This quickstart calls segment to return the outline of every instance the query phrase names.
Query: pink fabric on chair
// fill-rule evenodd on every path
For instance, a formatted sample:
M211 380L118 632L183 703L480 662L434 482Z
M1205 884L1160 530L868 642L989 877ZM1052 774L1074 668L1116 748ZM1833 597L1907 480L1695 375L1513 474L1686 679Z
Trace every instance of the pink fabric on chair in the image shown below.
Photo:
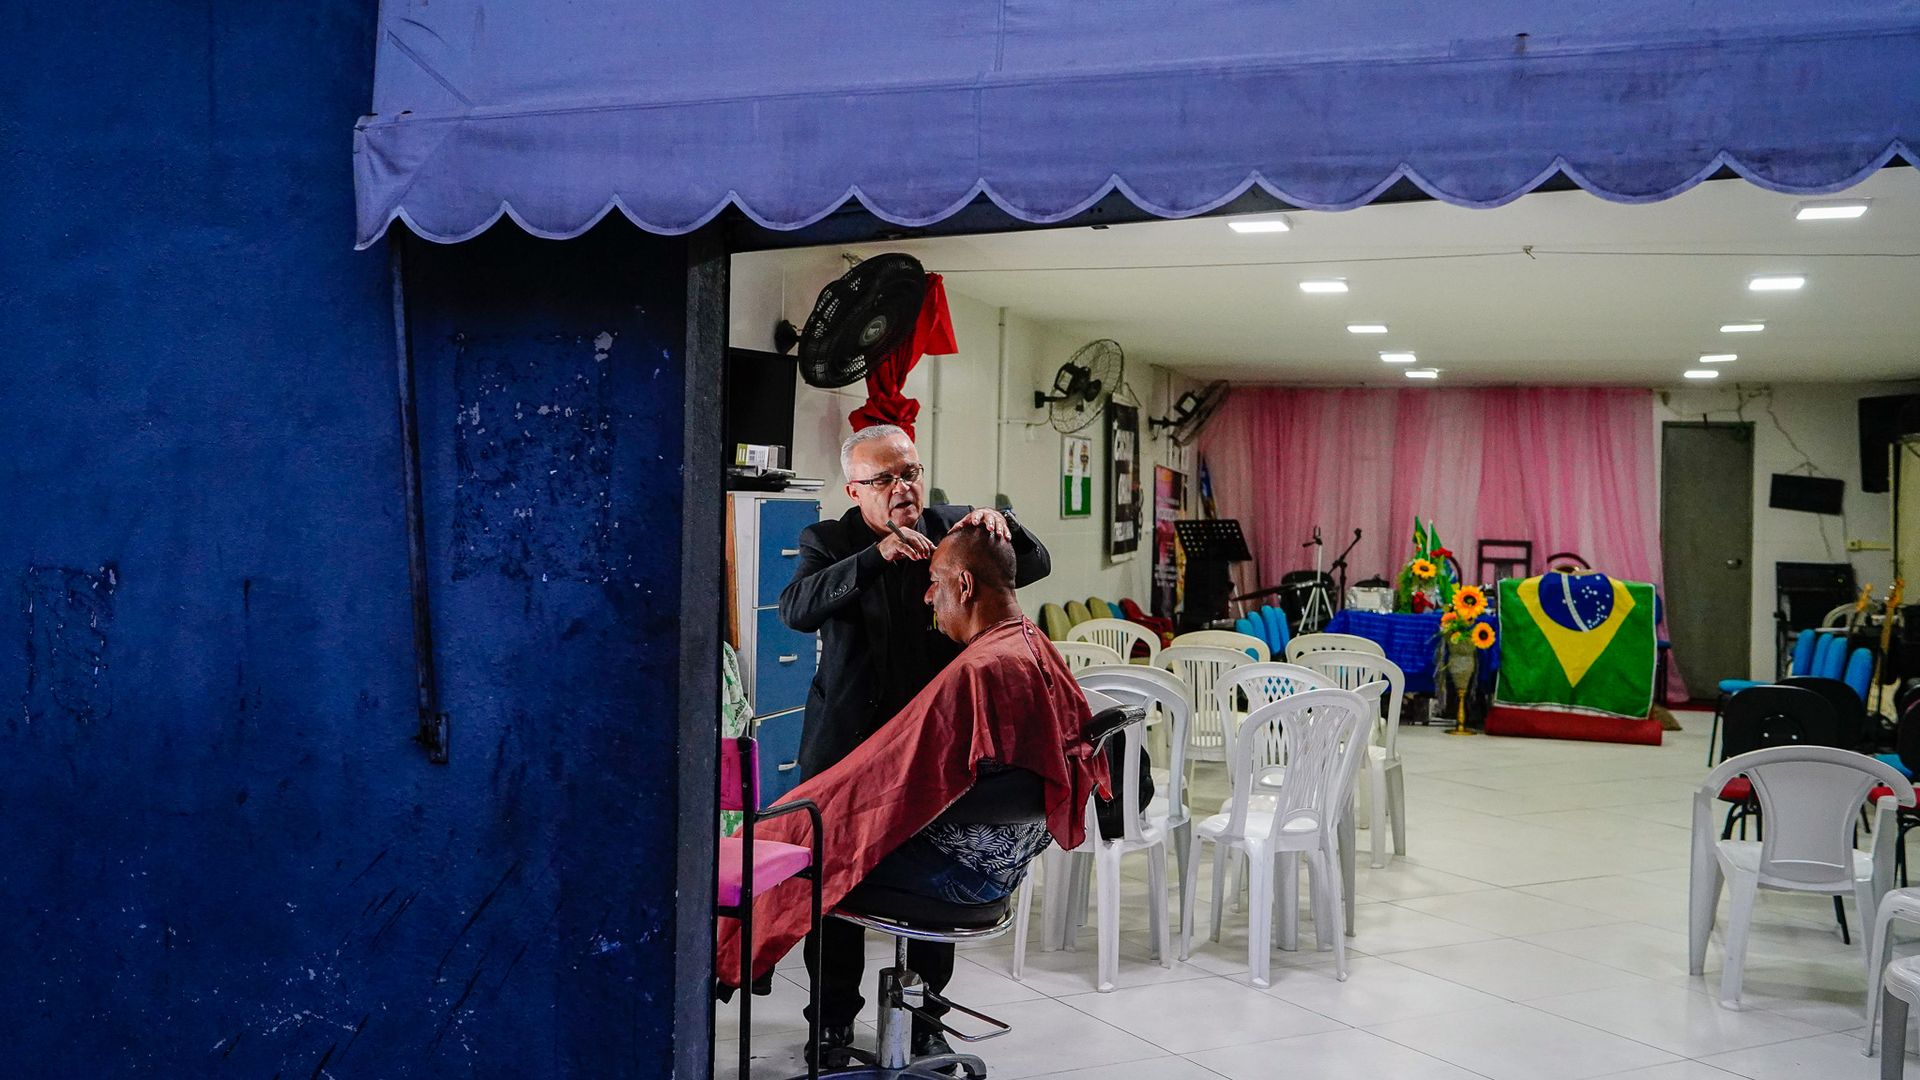
M754 847L753 870L754 896L761 895L807 868L811 862L811 852L807 847L769 840L756 840ZM738 837L720 839L718 888L716 902L722 906L731 907L740 904L743 887L743 843Z
M734 738L722 738L720 745L720 764L719 797L721 811L759 810L757 742L748 740L744 763L739 740ZM750 805L742 805L742 791L743 769L745 778L752 783Z
M1329 543L1343 546L1355 526L1365 531L1349 562L1352 581L1377 573L1392 581L1409 554L1414 516L1436 522L1443 540L1454 552L1470 552L1476 538L1491 536L1531 538L1539 551L1579 551L1609 576L1662 584L1652 391L1609 388L1324 389L1251 388L1237 390L1201 438L1221 517L1240 518L1255 559L1237 568L1237 584L1248 590L1277 583L1283 573L1312 565L1312 555L1299 547L1319 524ZM1675 701L1687 698L1676 658L1669 656L1669 693Z

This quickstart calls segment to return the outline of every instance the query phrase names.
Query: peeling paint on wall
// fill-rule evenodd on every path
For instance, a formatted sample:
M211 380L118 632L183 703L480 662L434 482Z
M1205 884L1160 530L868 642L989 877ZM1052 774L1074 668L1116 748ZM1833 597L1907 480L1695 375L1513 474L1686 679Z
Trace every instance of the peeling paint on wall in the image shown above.
M22 714L28 724L58 719L84 725L110 717L113 700L108 649L118 577L115 567L110 563L95 572L63 567L28 566L23 579L26 675Z
M454 579L493 574L519 580L600 582L608 578L607 555L613 523L609 489L615 437L607 400L607 379L615 335L604 331L590 339L580 336L501 340L456 336L455 488L452 533Z

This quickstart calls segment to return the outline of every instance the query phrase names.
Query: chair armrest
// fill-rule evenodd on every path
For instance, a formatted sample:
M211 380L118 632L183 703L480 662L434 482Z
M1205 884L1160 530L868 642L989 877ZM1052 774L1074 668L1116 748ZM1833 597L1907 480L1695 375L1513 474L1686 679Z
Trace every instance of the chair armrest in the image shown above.
M754 813L753 817L756 823L800 812L807 813L817 832L821 823L821 817L817 806L813 801L806 799L799 799L762 809Z

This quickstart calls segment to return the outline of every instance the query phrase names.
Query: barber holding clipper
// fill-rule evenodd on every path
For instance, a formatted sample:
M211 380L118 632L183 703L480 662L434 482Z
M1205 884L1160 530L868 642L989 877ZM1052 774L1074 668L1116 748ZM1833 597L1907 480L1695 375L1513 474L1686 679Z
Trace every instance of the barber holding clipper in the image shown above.
M823 653L806 704L799 757L801 778L812 777L845 757L911 701L959 652L961 646L937 631L925 599L929 585L928 560L949 529L976 525L1012 541L1017 563L1016 585L1024 586L1045 577L1052 569L1047 549L1005 511L949 505L925 506L924 468L910 437L899 427L878 424L853 433L840 449L846 491L855 506L839 519L820 521L801 532L797 573L781 595L782 620L796 631L820 633ZM805 949L809 971L821 983L822 1045L827 1052L852 1044L854 1022L863 1006L864 940L861 927L830 919L823 926L820 960L811 944ZM954 971L954 946L916 940L909 945L910 964L937 993ZM916 1018L913 1045L915 1055L949 1052L938 1028L924 1028Z

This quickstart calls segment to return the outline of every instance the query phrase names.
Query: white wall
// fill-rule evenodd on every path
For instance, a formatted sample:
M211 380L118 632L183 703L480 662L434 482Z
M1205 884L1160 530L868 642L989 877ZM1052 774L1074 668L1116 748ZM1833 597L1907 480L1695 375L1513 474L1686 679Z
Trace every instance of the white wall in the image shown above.
M1053 556L1053 575L1020 593L1024 606L1036 613L1040 604L1096 596L1115 601L1125 596L1148 606L1151 574L1152 466L1164 463L1191 473L1190 453L1149 434L1146 419L1168 413L1171 399L1192 385L1188 379L1131 358L1126 379L1141 406L1142 440L1146 455L1141 494L1148 504L1141 547L1133 558L1115 563L1105 557L1105 472L1095 468L1092 517L1061 518L1059 493L1062 437L1032 405L1033 391L1050 386L1054 372L1086 340L969 298L948 282L948 298L960 352L950 356L924 358L909 379L905 392L921 401L917 443L931 480L954 503L993 506L996 494L1007 495L1024 525L1041 537ZM781 317L803 324L819 289L847 268L833 251L747 253L733 258L729 341L736 347L772 350L772 327ZM830 392L797 382L793 466L801 475L826 478L822 494L823 512L837 517L849 504L840 485L838 446L851 429L846 417L866 399L863 383ZM1105 452L1104 428L1097 422L1082 433L1094 439L1096 456Z
M1857 412L1858 398L1920 391L1920 383L1811 383L1661 391L1655 395L1656 440L1659 425L1669 421L1752 421L1754 428L1753 528L1750 663L1754 678L1771 678L1774 667L1775 562L1851 562L1860 584L1873 583L1876 596L1883 594L1893 575L1889 551L1847 552L1848 540L1860 540L1884 544L1891 539L1891 505L1887 494L1861 491ZM1770 476L1777 472L1807 472L1805 462L1811 460L1817 474L1845 481L1844 517L1769 508ZM1697 697L1707 692L1700 687L1690 687Z

